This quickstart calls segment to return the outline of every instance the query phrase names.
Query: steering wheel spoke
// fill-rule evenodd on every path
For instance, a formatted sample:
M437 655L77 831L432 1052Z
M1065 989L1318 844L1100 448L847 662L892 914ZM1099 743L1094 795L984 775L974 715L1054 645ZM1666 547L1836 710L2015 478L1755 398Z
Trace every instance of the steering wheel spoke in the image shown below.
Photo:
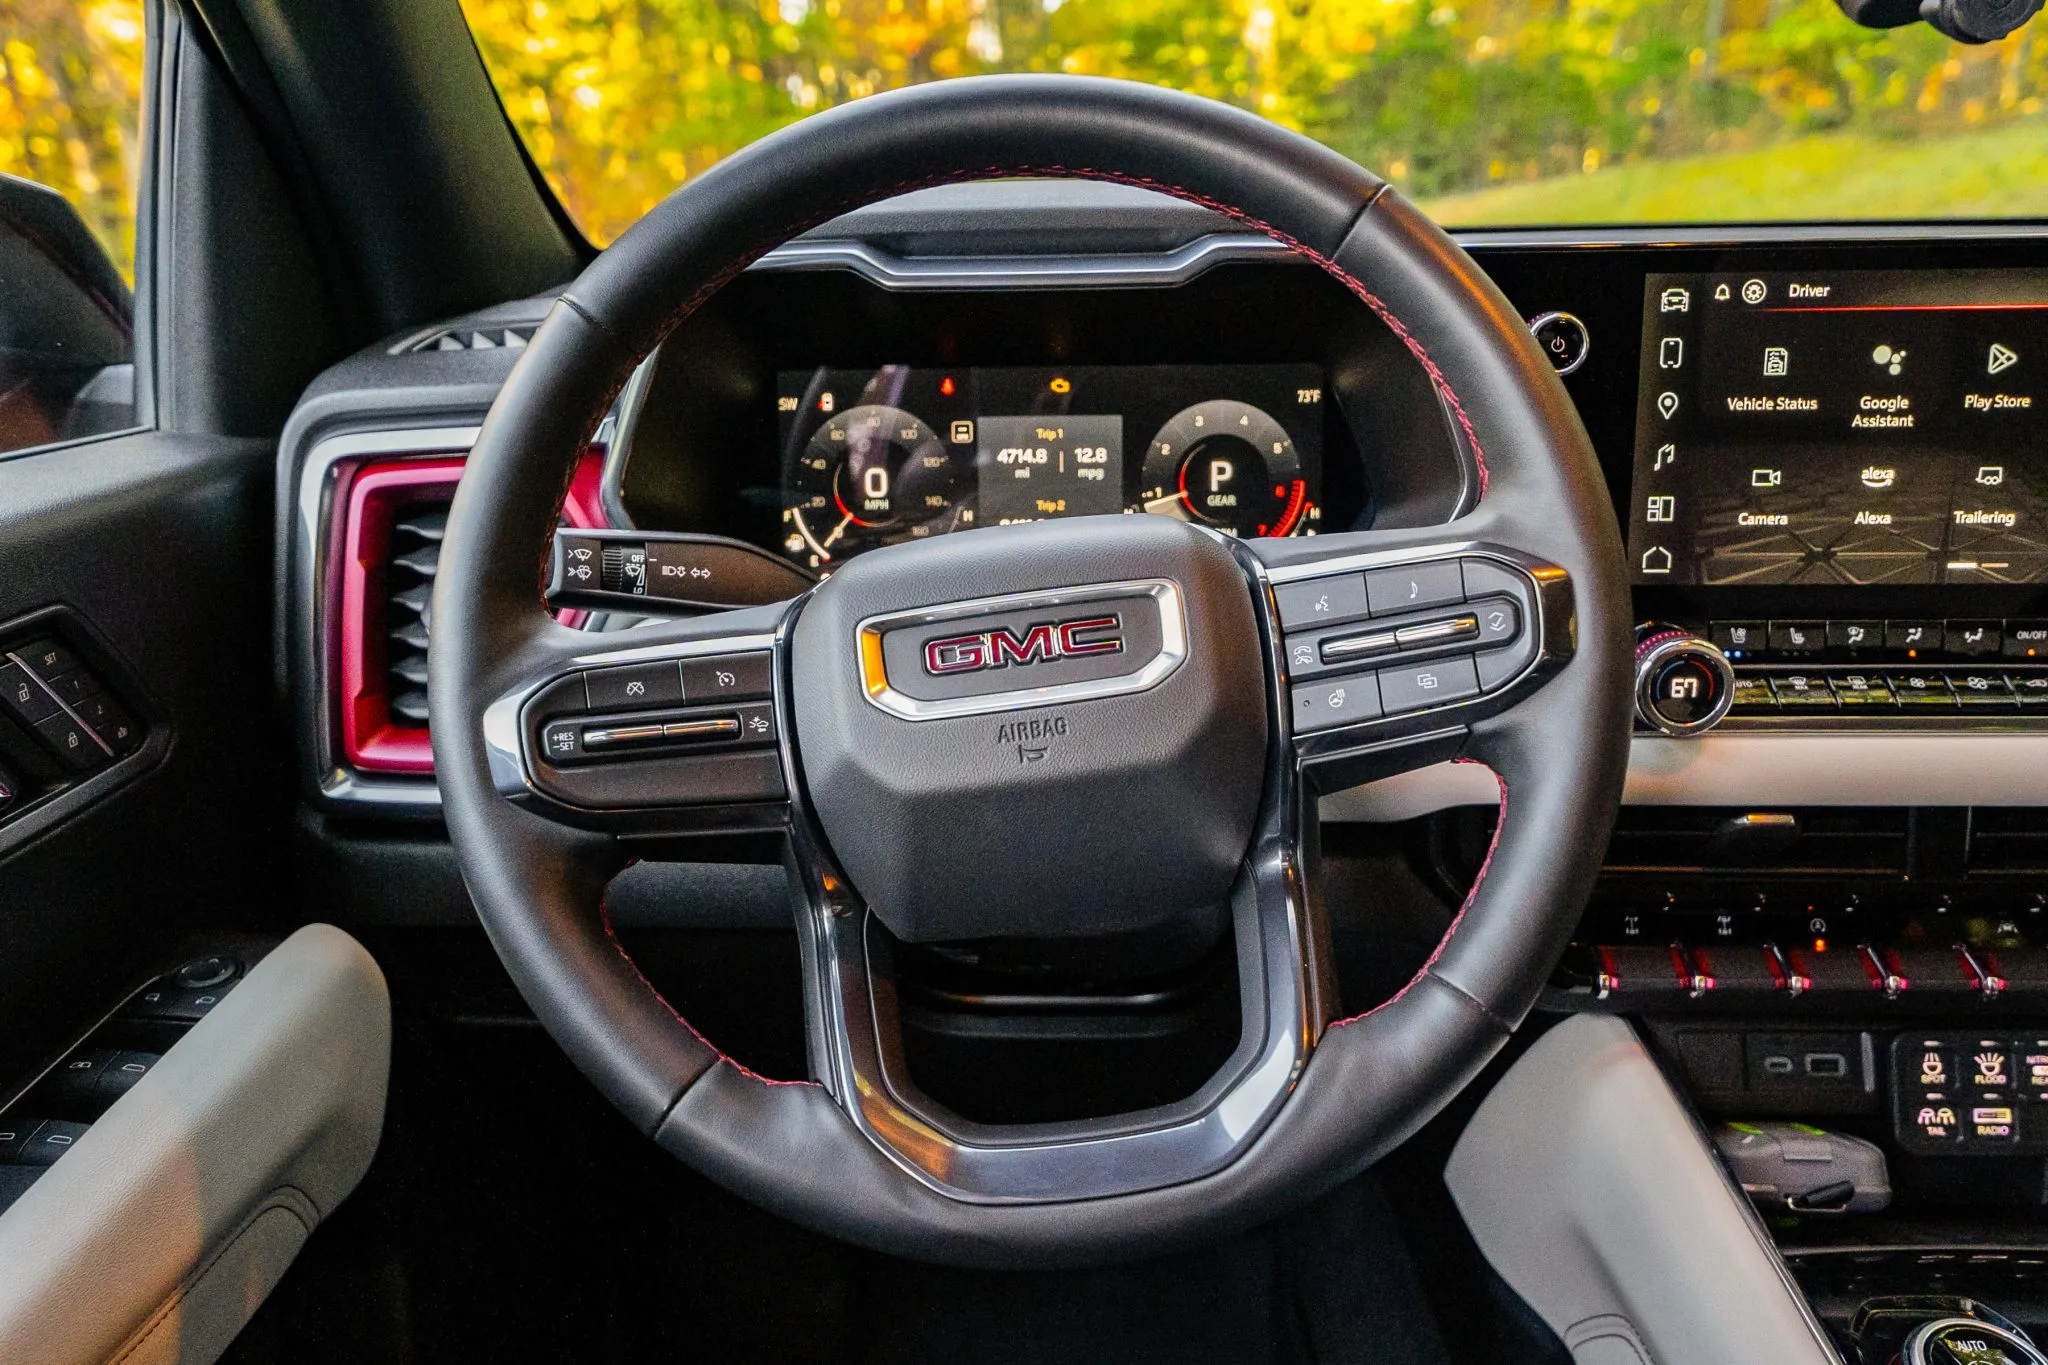
M483 728L493 781L501 795L565 825L632 838L779 829L788 821L785 700L781 687L782 611L768 609L605 636L570 632L551 626L537 629L518 681L485 707Z
M1294 744L1311 787L1329 792L1462 754L1476 725L1510 712L1560 670L1573 654L1575 629L1571 579L1566 571L1498 534L1459 536L1457 525L1418 531L1349 534L1256 545L1273 603L1281 656L1280 683Z

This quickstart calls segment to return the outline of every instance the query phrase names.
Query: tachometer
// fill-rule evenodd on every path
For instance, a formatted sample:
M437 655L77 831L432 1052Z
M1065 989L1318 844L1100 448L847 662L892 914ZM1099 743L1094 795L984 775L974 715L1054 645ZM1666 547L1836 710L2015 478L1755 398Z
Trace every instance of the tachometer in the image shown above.
M864 404L826 419L797 458L787 484L790 519L798 536L822 565L861 549L962 528L973 523L973 503L960 501L962 475L938 434L920 418L899 408Z
M1293 441L1276 420L1262 410L1240 401L1223 399L1200 403L1178 413L1161 428L1148 447L1142 475L1141 510L1192 520L1247 537L1284 536L1300 532L1309 518L1308 487Z

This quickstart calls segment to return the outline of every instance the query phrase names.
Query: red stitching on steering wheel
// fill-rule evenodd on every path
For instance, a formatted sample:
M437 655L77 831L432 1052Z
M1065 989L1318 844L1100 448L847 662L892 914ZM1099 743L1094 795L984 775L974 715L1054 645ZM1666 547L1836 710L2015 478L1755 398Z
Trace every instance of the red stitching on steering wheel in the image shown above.
M1391 997L1360 1014L1331 1022L1325 1029L1335 1029L1360 1022L1395 1004L1427 976L1442 956L1480 892L1499 844L1508 814L1509 788L1505 778L1494 772L1499 794L1497 820L1486 854L1467 894L1436 947L1422 967ZM1453 762L1483 766L1477 759L1459 758Z

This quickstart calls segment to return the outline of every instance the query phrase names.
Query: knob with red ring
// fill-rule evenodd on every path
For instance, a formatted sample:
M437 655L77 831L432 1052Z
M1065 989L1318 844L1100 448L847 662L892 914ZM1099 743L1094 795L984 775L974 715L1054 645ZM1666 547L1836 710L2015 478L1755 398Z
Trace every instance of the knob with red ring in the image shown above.
M1732 665L1717 647L1686 630L1652 624L1638 627L1635 692L1637 713L1645 723L1665 735L1682 738L1698 737L1719 722L1727 713L1734 697L1735 677Z

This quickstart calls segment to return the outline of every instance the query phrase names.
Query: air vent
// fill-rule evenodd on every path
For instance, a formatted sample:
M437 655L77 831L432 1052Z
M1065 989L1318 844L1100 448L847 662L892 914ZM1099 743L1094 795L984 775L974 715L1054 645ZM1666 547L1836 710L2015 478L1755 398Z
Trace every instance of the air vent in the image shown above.
M2048 875L2048 808L1978 807L1970 812L1968 871L1971 876Z
M339 685L339 751L348 766L369 773L426 774L433 770L429 731L428 651L431 629L431 600L448 513L464 464L462 456L381 457L353 468L343 493L345 510L340 543L340 623L333 666ZM586 450L564 508L564 523L581 528L601 527L602 451ZM585 612L561 612L563 624L582 626Z
M413 354L436 351L455 351L523 348L529 343L538 327L528 325L511 327L467 328L441 328L401 343L393 349L393 354Z
M351 766L370 772L427 773L433 759L427 729L427 651L432 589L447 512L463 467L462 459L411 458L359 466L349 483L343 564L340 659L342 751Z
M1905 874L1908 812L1902 808L1808 808L1763 810L1662 807L1626 807L1621 811L1604 865L1609 872L1768 872L1784 875Z
M389 709L394 722L423 729L428 725L427 678L427 651L432 588L447 517L447 497L433 501L402 504L395 512L391 528L385 602L386 683Z

